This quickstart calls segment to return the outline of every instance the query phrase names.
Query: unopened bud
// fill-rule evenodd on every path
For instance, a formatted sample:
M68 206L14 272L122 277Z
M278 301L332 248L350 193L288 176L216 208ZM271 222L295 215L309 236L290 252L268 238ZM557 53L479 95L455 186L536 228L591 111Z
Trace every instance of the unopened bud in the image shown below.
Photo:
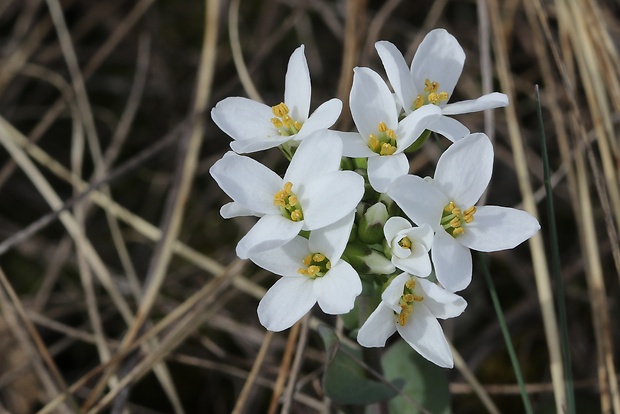
M371 248L367 245L356 242L347 245L343 257L359 274L391 274L396 270L393 264L382 253Z
M389 216L386 206L382 202L377 202L366 210L366 212L362 215L358 230L358 237L362 242L370 244L380 243L384 239L383 228Z

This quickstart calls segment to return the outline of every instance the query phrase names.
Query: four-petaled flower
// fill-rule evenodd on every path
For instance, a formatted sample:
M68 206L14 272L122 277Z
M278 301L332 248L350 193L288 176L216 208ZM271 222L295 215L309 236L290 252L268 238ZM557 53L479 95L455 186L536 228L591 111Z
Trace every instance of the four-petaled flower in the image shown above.
M337 222L321 229L312 231L308 239L298 236L279 248L251 255L250 259L262 268L282 276L268 291L260 302L258 309L259 321L270 331L281 331L290 327L302 317L318 302L319 307L327 314L345 314L353 308L355 299L361 292L362 286L359 276L350 264L340 259L349 238L355 213L353 212Z
M429 125L428 129L445 136L450 140L455 141L469 134L469 130L458 121L446 116L474 112L508 105L508 99L505 94L494 92L483 96L477 99L452 103L448 103L462 71L465 59L465 53L456 39L444 29L435 29L428 33L418 48L409 69L403 56L393 44L387 41L379 41L374 45L385 68L388 78L406 115L430 104L441 108L443 115Z
M434 178L426 180L414 175L403 176L394 181L387 193L411 220L418 225L429 224L435 232L431 255L437 279L446 289L454 292L462 290L469 285L472 275L472 259L470 249L486 252L490 252L513 248L534 235L540 228L538 221L528 213L517 209L495 206L474 206L485 190L491 178L494 155L492 144L485 134L479 133L469 135L453 144L442 154L437 163Z
M398 111L391 93L385 83L378 74L370 69L358 67L354 69L354 77L350 97L351 114L359 133L339 133L344 143L343 155L350 157L363 157L368 158L368 177L370 184L377 192L384 193L391 182L396 178L408 173L409 165L407 158L403 151L416 141L432 122L441 116L441 111L438 107L430 105L412 113L399 122L398 117Z
M210 168L210 173L218 184L234 201L221 207L221 215L225 218L252 215L261 218L239 242L236 249L237 255L244 260L254 253L275 248L287 243L303 230L315 230L329 225L345 217L355 209L364 192L364 179L353 171L338 171L342 154L342 142L335 133L326 130L317 132L303 141L296 151L283 178L253 159L228 152Z
M434 233L431 227L427 224L423 224L418 227L413 227L409 221L401 217L396 216L389 218L384 227L384 235L391 254L391 261L395 266L401 270L417 276L424 277L430 275L432 268L430 258L428 253L432 246Z
M382 301L360 329L357 338L358 343L365 347L383 347L390 336L397 331L406 342L422 356L432 362L442 367L451 368L453 364L452 354L437 318L442 319L452 318L458 316L463 312L467 305L466 301L461 297L452 293L425 279L403 273L392 280L381 296Z
M338 118L342 108L342 102L338 99L334 98L320 105L313 114L309 116L311 93L311 85L308 67L304 52L304 46L300 45L293 53L290 58L285 79L284 101L274 106L270 106L242 97L230 97L218 102L211 112L212 119L218 126L234 140L229 144L236 153L249 153L271 148L277 147L291 140L300 141L314 132L331 127Z

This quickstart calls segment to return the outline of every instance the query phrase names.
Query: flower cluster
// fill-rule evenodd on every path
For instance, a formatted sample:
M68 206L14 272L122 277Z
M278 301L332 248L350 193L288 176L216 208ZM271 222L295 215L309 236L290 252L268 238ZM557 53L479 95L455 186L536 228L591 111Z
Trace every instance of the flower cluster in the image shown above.
M466 57L456 39L443 29L433 30L424 38L409 68L400 52L390 43L382 40L375 45L394 93L379 74L368 68L356 67L349 102L357 133L329 130L340 115L342 104L338 99L330 99L310 114L311 84L303 45L294 51L288 63L283 101L271 107L242 97L225 98L211 111L214 122L233 139L230 151L214 164L209 173L233 201L220 208L222 217L253 216L260 218L237 245L236 254L281 277L259 302L258 317L268 330L280 331L291 327L316 304L327 314L344 314L352 310L362 290L362 278L377 288L381 301L358 331L357 341L364 347L381 347L396 330L419 354L441 367L453 367L452 355L438 320L460 316L468 303L456 293L468 287L473 273L470 249L487 252L513 248L539 231L538 221L523 210L494 206L475 206L491 179L494 155L492 143L483 133L470 133L468 128L448 116L504 106L509 103L505 94L492 93L474 100L449 102ZM433 177L422 178L409 173L408 153L419 150L432 131L453 142L439 159ZM291 162L283 178L243 153L278 147Z

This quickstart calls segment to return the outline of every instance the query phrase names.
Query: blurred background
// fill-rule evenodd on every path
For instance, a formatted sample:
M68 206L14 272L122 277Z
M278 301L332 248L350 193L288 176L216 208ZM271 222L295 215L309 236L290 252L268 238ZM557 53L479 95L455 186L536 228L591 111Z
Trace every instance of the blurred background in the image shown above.
M617 237L620 215L618 116L620 108L620 7L617 2L589 0L463 0L381 1L359 0L161 1L1 0L0 11L0 412L225 413L229 412L358 413L366 408L331 402L321 382L326 355L323 343L315 330L318 320L331 325L346 338L339 321L318 312L291 330L271 335L257 322L256 304L276 277L236 258L233 247L254 222L253 218L221 219L218 208L229 200L207 173L211 165L227 151L230 140L210 119L209 109L226 96L248 96L274 106L282 100L288 57L303 42L313 85L311 110L334 96L346 103L336 127L344 131L353 128L347 104L354 66L368 66L385 75L373 45L378 39L394 42L409 62L423 37L433 28L444 27L459 40L468 58L451 101L475 98L497 90L510 95L510 108L458 117L472 131L484 131L495 140L496 164L486 203L526 209L541 218L541 236L513 250L487 255L535 413L555 413L564 396L553 276L535 85L539 86L543 121L549 154L574 388L579 413L620 413L617 372L618 314L620 252ZM442 373L448 382L451 413L523 413L521 398L484 279L475 265L474 282L462 294L470 305L462 316L442 326L464 363ZM441 138L430 142L411 159L412 172L422 176L432 174L436 160L449 142ZM281 173L288 165L277 149L251 155Z

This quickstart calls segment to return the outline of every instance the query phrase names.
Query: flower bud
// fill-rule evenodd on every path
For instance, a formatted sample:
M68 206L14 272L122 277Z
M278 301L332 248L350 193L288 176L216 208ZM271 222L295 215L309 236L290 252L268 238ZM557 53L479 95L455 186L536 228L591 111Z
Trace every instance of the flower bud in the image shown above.
M389 216L386 206L383 203L379 202L368 208L361 218L358 229L358 237L363 243L372 244L379 243L384 239L383 228Z
M343 257L359 274L392 274L395 270L395 266L381 253L371 248L367 245L356 242L347 244Z

